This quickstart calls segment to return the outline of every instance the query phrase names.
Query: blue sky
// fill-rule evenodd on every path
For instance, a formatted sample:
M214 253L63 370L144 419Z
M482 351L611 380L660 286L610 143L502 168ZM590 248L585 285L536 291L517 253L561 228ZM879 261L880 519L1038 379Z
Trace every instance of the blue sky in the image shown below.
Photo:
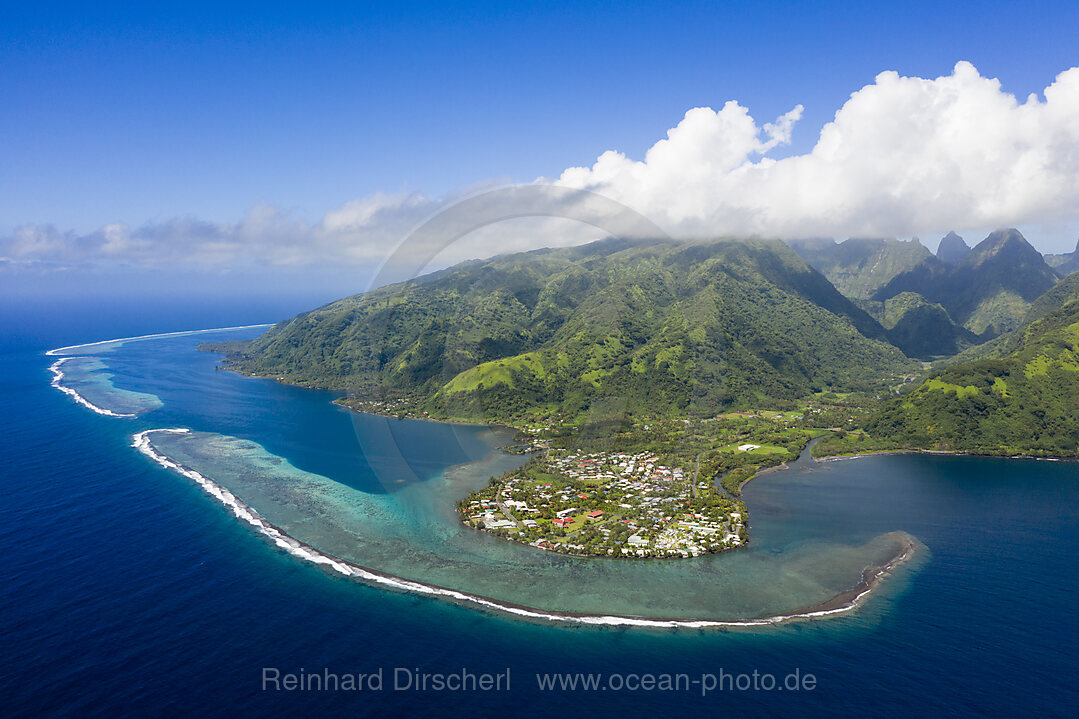
M768 153L774 159L808 152L847 99L886 69L917 78L945 77L963 60L1021 100L1079 62L1075 32L1079 15L1076 3L685 3L673 8L665 3L420 4L309 4L176 4L163 10L124 5L7 4L0 30L0 138L0 236L28 225L48 225L67 233L92 233L113 222L135 227L187 217L210 223L235 223L260 204L313 224L341 205L379 192L439 198L489 183L528 182L541 176L557 178L567 167L591 165L610 148L637 160L694 106L720 107L734 99L763 126L797 105L805 107L789 138ZM1069 224L1054 242L1071 244Z

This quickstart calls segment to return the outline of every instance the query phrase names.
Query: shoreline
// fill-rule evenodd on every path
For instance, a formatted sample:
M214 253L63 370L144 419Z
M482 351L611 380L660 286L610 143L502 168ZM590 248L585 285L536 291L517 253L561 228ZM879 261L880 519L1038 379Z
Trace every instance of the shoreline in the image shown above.
M859 607L864 599L894 570L913 556L916 548L913 540L909 538L900 552L883 564L868 567L863 570L861 581L853 588L809 608L748 619L729 620L668 618L546 610L443 587L418 580L410 580L357 564L320 550L293 537L261 516L258 512L213 480L165 455L153 445L149 435L156 433L189 434L188 428L147 429L132 436L132 447L161 466L193 481L240 519L271 540L277 547L298 558L333 570L347 577L403 591L447 599L458 604L475 606L529 620L566 622L570 624L600 626L629 626L653 628L729 628L770 626L801 620L811 620L845 614Z
M751 476L741 482L738 487L739 495L740 496L743 489L752 481L764 475L779 471L790 469L790 464L787 460L777 465L766 467L758 471ZM794 462L801 458L801 453L798 458Z
M849 454L820 457L813 456L812 447L827 435L823 435L810 441L795 460L788 461L761 470L739 484L739 493L743 490L746 485L763 475L778 471L789 469L792 463L796 463L804 461L807 455L815 463L842 461L879 456L914 455L947 456L960 456L984 458L1046 461L1056 462L1065 461L1079 461L1079 457L1023 455L984 454L960 451L917 449L904 449L869 451Z
M807 456L816 462L822 461L812 456L812 448L828 435L824 434L810 439L806 444L798 455L794 460L785 460L778 464L763 468L739 484L739 495L741 495L742 490L752 481L764 475L778 471L782 471L790 469L791 465L803 461Z
M1073 456L1008 454L987 454L961 451L920 449L899 449L897 450L879 450L824 457L810 457L818 462L844 460L886 454L914 454L947 455L1013 459L1032 459L1044 461L1079 461L1079 454ZM453 425L511 429L518 431L522 429L508 424L479 422L467 420L441 419L427 416L415 416L411 414L400 415L353 408L339 401L344 398L336 398L332 403L354 412L395 419L409 419ZM231 371L243 377L272 380L288 386L337 392L347 392L347 388L333 387L316 387L290 382L280 377L251 374L229 365L219 365L218 369ZM798 458L762 469L739 485L739 491L749 482L761 475L771 471L789 468L789 462L798 462L803 458L801 452ZM807 444L803 453L829 434L830 430L826 433L812 438ZM129 339L215 331L219 330L199 330L194 332L168 333ZM247 327L221 328L221 330L242 329ZM270 325L251 325L250 328ZM91 346L100 342L77 346ZM47 354L60 350L50 350Z
M519 431L520 428L505 424L481 422L459 419L443 419L426 416L418 416L410 414L401 415L358 409L339 401L342 397L332 401L333 404L353 412L392 419L426 421L455 426L510 429ZM297 385L273 378L266 377L266 379L273 379L287 385L301 387L301 385ZM340 388L332 388L328 391L348 391ZM248 375L238 372L241 376L256 377L255 375Z
M496 429L500 428L516 430L521 428L506 424L483 422L460 419L445 419L427 416L421 416L407 413L402 415L365 409L358 409L340 401L347 398L347 394L329 401L333 405L352 412L389 419L425 421L456 426L477 427ZM232 372L241 377L252 379L272 381L286 386L319 391L348 393L348 388L326 386L312 386L289 381L283 377L268 375L262 375L246 372L234 366L226 364L218 364L215 369ZM211 353L218 354L223 354L216 350L199 350ZM227 329L244 329L242 328L223 328Z
M1002 454L989 454L960 451L917 449L904 449L900 450L888 450L870 451L839 455L832 455L825 457L812 457L817 462L841 461L885 455L928 455L984 458L1047 461L1079 461L1079 456L1031 455L1018 454L1014 455Z
M810 457L817 462L834 461L887 454L901 455L906 454L948 455L1012 459L1032 459L1044 461L1079 461L1079 456L984 454L960 451L919 449L903 449L899 450L877 450L844 455L831 455L827 457ZM366 410L357 409L339 401L344 398L337 398L330 403L354 412L392 419L405 419L434 422L451 425L508 429L520 431L519 427L502 423L489 423L466 420L445 419L408 414L402 415ZM314 387L291 382L279 377L251 374L227 365L219 365L218 369L231 371L243 377L258 379L271 380L287 386L335 392L347 392L347 389L338 387ZM739 486L739 490L754 479L769 472L789 468L789 463L800 461L803 454L799 454L798 458L767 467L742 482ZM827 435L827 433L813 438L807 444L803 453ZM221 328L221 330L244 329L245 327ZM190 333L166 333L160 337L170 334L191 334ZM195 332L206 332L219 330L200 330ZM271 325L253 325L249 327L269 326ZM160 335L148 335L152 337Z

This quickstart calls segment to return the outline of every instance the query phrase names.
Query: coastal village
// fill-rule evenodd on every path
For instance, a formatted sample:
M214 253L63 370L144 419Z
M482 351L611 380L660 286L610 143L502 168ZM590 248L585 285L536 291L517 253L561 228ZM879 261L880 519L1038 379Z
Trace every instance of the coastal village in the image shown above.
M690 558L744 547L749 540L746 509L740 498L742 486L761 470L795 459L811 438L838 432L866 411L861 401L822 392L821 397L783 408L736 410L705 418L645 417L613 433L584 438L580 428L554 417L517 425L515 442L499 448L504 452L531 456L524 465L497 478L456 503L457 514L465 526L539 549L575 555L620 558ZM427 418L428 414L406 398L377 401L352 397L338 401L354 409L400 417Z
M543 451L519 470L505 475L457 505L463 521L470 526L543 549L573 554L634 558L652 557L687 558L739 547L746 540L745 507L708 482L696 482L683 468L663 466L651 452L582 453L546 448L538 440L534 449Z

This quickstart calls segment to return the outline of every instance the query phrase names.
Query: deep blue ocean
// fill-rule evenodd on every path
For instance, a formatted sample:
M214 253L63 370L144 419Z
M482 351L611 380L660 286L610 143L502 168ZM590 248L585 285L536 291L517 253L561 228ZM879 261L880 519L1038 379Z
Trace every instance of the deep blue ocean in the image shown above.
M926 545L916 568L892 578L852 616L750 630L601 628L534 622L355 582L282 553L185 480L151 463L131 448L132 426L167 426L172 417L199 415L212 430L253 438L307 471L331 473L359 460L326 394L267 384L214 406L184 406L183 371L200 372L211 357L177 361L175 376L160 385L164 407L134 421L94 415L49 386L47 348L147 333L274 321L303 308L272 301L139 304L117 301L7 304L0 315L0 483L0 694L4 716L233 716L239 713L398 716L422 712L533 717L559 711L594 716L666 716L686 710L714 716L1073 716L1079 701L1079 566L1079 463L952 457L898 456L829 463L807 474L773 473L745 488L752 522L789 525L792 535L835 530L855 537L902 529ZM796 691L645 690L541 691L535 675L558 672L630 676L659 675L814 675L815 688ZM262 691L265 666L286 672L385 673L381 692ZM438 427L415 426L404 457L419 478L481 452L456 436L451 443ZM395 670L456 673L463 668L475 674L510 672L510 691L394 691Z

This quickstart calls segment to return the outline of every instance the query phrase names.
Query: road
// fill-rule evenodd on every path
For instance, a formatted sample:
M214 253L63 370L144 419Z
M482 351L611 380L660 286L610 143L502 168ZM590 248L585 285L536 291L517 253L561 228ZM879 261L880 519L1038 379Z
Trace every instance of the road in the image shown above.
M524 532L525 528L521 521L516 518L516 517L504 503L503 501L501 489L496 497L496 504L506 517L513 521L518 528Z
M698 495L697 490L698 477L700 460L701 456L709 450L705 450L695 456L695 465L693 477L691 484L692 497L696 499Z

